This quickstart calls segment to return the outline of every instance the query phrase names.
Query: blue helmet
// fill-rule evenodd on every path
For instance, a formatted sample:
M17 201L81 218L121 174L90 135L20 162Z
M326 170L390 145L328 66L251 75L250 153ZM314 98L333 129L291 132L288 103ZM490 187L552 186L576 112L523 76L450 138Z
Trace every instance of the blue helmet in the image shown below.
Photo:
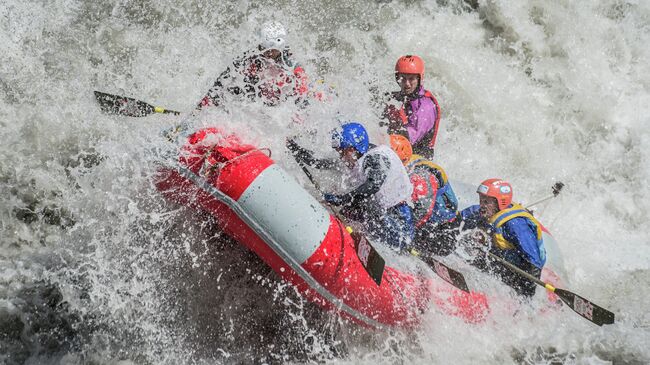
M364 126L357 122L349 122L334 130L332 134L332 148L346 148L351 147L358 151L359 153L364 154L369 150L369 138L366 130Z

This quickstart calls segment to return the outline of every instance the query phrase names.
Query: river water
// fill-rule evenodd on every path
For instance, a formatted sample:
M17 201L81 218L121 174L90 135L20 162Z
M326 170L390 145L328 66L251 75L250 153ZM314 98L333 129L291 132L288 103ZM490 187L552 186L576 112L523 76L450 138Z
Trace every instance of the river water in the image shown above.
M642 364L650 362L650 230L647 224L650 207L650 2L636 0L550 1L491 0L471 5L461 1L259 1L81 0L23 1L7 0L0 4L0 249L0 362L8 364L172 364L331 362L345 364L455 363L460 364ZM158 115L135 119L101 114L92 90L127 95L180 111L190 111L230 60L256 44L255 30L269 18L284 22L294 54L314 80L321 77L336 93L329 102L310 105L304 125L291 124L295 107L234 106L229 111L208 111L192 120L197 126L220 125L274 151L274 158L308 184L282 148L285 137L301 129L316 129L315 150L327 151L326 134L338 118L365 121L375 141L383 138L373 97L396 88L391 70L397 57L409 53L419 54L426 62L425 86L437 96L443 111L435 157L453 179L475 185L487 177L504 177L513 183L516 200L528 202L547 195L555 181L567 184L560 197L537 208L536 215L553 232L564 257L567 287L617 314L617 324L598 328L569 310L540 315L533 302L514 317L496 306L488 323L472 326L431 309L417 331L368 331L346 322L307 303L249 252L220 234L210 218L164 201L152 185L159 150L168 144L159 132L178 123L178 117ZM508 296L508 291L486 280L485 291Z

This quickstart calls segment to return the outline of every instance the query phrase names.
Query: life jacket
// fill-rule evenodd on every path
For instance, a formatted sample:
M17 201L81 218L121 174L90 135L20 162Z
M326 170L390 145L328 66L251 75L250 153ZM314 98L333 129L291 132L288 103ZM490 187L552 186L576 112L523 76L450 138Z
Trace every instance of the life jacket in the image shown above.
M304 69L300 66L296 66L293 70L294 82L295 82L294 89L295 94L299 96L304 96L308 94L309 88L308 78L306 73Z
M437 100L430 91L424 89L424 96L432 100L436 109L436 119L433 127L422 139L422 141L428 141L427 145L430 149L434 147L438 132L440 118L441 116L441 109ZM407 105L404 103L399 111L399 116L402 121L403 125L407 125L409 121L405 106ZM416 144L420 144L419 142Z
M505 238L503 227L507 222L515 218L521 217L526 218L527 223L536 233L537 246L541 262L545 262L546 254L543 243L541 223L527 210L519 204L513 204L512 207L500 211L491 217L488 221L493 231L492 238L493 238L493 242L500 250L512 250L516 249L516 245Z
M356 162L351 174L351 176L354 180L354 189L364 183L367 178L364 173L363 168L364 162L367 157L371 155L378 154L387 158L391 165L386 172L386 178L383 184L375 195L376 201L382 209L386 210L402 202L407 202L410 197L413 188L411 184L406 170L401 161L394 151L389 147L384 145L380 145L369 150Z
M426 186L424 190L425 194L421 196L416 195L416 187L412 197L414 202L419 201L426 207L426 211L420 214L417 218L416 228L422 227L426 222L438 223L449 222L454 220L456 216L458 205L458 201L448 180L447 175L442 167L418 155L413 154L406 167L410 175L415 173L415 168L419 166L425 166L430 173L428 177L423 177Z

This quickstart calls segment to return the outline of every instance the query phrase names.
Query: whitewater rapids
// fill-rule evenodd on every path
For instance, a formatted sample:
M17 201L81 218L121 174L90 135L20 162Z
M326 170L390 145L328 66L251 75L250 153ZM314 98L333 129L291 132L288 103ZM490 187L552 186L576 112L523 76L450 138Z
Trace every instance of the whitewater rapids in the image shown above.
M650 47L650 2L640 0L548 1L536 0L444 1L271 1L73 0L27 1L7 0L0 4L0 223L0 364L184 364L327 361L344 364L406 363L593 364L650 364L650 227ZM330 103L312 103L302 128L290 123L296 107L268 108L253 106L206 112L190 120L196 126L221 124L274 151L273 157L308 184L283 150L284 138L301 129L315 129L314 146L320 153L328 151L327 133L339 118L365 121L375 141L382 139L374 96L397 89L392 72L395 59L406 53L418 54L426 61L425 87L436 95L443 109L435 161L445 167L452 179L474 185L489 177L504 177L513 183L516 201L529 202L548 194L553 182L564 181L566 189L557 199L539 207L535 215L552 231L562 250L569 289L616 313L617 324L598 328L569 310L540 316L532 303L513 318L497 306L489 323L474 327L433 310L425 314L422 327L413 333L367 331L342 321L304 301L250 253L219 234L210 218L168 203L156 192L152 182L160 152L169 146L159 132L176 124L179 118L157 115L139 119L102 115L91 91L97 90L130 96L175 110L190 111L232 59L256 44L255 30L269 18L284 22L293 52L313 79L322 78L337 94ZM488 280L482 289L494 295L508 295L506 288Z

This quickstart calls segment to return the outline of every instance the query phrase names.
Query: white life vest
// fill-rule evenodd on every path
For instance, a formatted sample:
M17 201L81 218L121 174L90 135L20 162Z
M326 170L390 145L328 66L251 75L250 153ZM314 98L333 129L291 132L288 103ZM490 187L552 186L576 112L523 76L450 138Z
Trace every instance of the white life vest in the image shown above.
M413 188L406 170L400 159L389 146L381 145L371 149L357 161L351 173L354 183L354 188L363 184L367 178L363 170L363 165L366 158L370 155L380 155L386 157L390 163L390 167L386 169L386 179L374 197L381 208L386 210L400 203L409 201L412 193Z

